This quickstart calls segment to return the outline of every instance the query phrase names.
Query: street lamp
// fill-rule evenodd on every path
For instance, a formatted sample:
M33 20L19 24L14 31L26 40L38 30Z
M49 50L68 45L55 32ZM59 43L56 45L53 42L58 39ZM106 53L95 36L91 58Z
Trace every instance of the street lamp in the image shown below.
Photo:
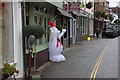
M29 51L29 62L28 69L29 67L28 74L28 78L31 78L30 74L31 70L30 72L31 66L31 57L33 50L33 45L35 41L35 36L34 35L30 35L28 39Z

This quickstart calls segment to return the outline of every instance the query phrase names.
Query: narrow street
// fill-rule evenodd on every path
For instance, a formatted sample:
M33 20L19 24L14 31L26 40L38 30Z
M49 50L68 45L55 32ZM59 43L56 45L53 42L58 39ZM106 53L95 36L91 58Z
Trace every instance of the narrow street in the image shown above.
M70 48L63 52L64 56L65 54L66 60L65 62L57 63L49 62L44 69L43 71L42 69L42 78L118 78L118 36L117 38L103 39L95 39L91 41L84 41L83 43L77 44Z

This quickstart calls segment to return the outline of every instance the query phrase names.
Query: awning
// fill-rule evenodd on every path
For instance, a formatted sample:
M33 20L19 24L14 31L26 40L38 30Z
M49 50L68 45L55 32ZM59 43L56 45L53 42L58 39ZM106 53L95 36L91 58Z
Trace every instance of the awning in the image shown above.
M59 8L56 9L60 12L61 15L71 18L73 18L70 14L63 10Z
M72 13L76 15L77 16L79 16L77 12L72 11Z
M86 13L86 12L81 10L78 15L81 16L88 17L88 13Z

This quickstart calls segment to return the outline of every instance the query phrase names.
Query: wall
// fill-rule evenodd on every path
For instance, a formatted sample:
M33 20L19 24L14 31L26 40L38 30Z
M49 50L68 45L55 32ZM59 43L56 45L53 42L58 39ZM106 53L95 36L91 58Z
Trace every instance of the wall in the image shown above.
M24 73L23 72L23 51L22 36L22 24L21 9L21 3L19 2L14 2L13 5L13 19L14 33L14 62L17 63L16 68L17 69L19 70L19 75L16 77L20 78L23 77Z
M0 14L0 60L2 60L2 11ZM0 69L2 67L2 63L0 63ZM1 6L3 4L1 3L0 3Z
M10 3L5 3L5 5L3 11L3 17L2 15L3 18L2 27L3 25L2 30L2 35L3 33L2 38L2 56L3 58L8 57L6 58L10 61L8 62L13 62L14 61L14 57L13 54L14 56L13 47L13 43L14 45L13 40L13 28L12 19L13 21L12 14L12 4Z

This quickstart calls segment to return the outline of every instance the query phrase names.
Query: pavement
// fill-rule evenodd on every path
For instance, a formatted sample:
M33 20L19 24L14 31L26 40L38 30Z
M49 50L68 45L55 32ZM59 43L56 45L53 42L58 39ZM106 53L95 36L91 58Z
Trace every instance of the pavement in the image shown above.
M118 38L107 39L103 39L101 38L99 39L94 39L91 41L85 41L79 44L76 44L72 46L72 47L65 50L63 54L66 58L67 59L63 62L57 63L53 62L49 62L47 63L43 66L38 69L41 73L41 77L44 78L90 78L90 77L93 71L93 75L92 79L95 75L95 78L118 78ZM98 64L95 63L99 62L98 63ZM97 67L94 66L97 65ZM101 54L105 54L103 55ZM102 57L99 56L101 56L102 55ZM94 69L95 67L95 71ZM99 59L100 58L100 61Z

